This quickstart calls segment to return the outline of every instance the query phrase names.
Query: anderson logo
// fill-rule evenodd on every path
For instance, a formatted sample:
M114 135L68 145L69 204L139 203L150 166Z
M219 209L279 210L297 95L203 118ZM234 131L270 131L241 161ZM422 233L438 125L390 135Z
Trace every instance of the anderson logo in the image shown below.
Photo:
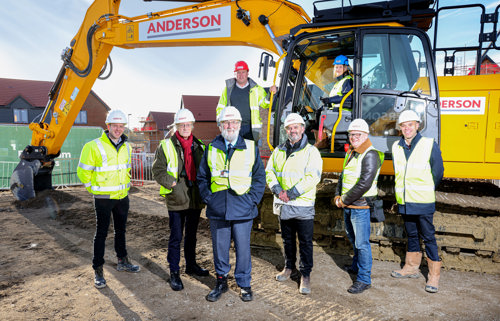
M486 97L441 97L440 104L441 114L455 114L482 115L485 111L486 101Z
M139 41L161 40L182 39L208 38L231 37L231 7L225 7L223 8L211 9L182 15L178 15L166 18L143 22L139 23Z

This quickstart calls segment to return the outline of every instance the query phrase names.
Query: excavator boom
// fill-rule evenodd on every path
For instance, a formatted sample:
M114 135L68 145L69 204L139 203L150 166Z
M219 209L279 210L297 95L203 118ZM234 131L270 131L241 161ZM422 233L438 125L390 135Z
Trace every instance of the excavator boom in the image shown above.
M96 79L105 72L107 61L113 46L127 49L151 47L208 46L250 46L260 48L278 54L282 53L281 42L288 34L292 27L310 22L310 18L300 6L286 1L278 0L216 0L134 17L127 17L119 15L120 0L95 0L87 11L83 22L78 32L62 55L63 65L49 96L49 100L40 121L29 126L33 132L31 144L25 148L21 156L21 161L15 169L10 182L11 189L17 199L28 199L35 196L35 191L51 188L51 172L56 158Z

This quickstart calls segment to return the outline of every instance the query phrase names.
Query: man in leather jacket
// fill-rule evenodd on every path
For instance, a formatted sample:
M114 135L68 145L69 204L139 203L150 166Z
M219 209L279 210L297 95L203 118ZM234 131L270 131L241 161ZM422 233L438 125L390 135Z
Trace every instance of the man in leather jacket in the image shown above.
M368 137L369 129L368 125L363 119L355 119L348 128L349 138L351 145L345 157L343 169L337 187L335 199L335 205L340 208L344 208L344 219L347 236L354 248L353 265L344 267L348 272L357 274L356 280L348 290L349 293L355 294L360 293L371 287L371 278L372 256L369 240L370 234L370 205L377 196L377 181L384 154L373 147Z

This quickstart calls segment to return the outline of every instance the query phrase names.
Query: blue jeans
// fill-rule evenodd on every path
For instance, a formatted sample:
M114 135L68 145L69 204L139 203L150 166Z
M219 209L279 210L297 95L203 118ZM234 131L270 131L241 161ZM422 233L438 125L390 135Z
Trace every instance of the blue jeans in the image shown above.
M428 214L424 215L402 215L404 222L405 228L408 238L408 252L421 252L419 236L424 241L427 257L433 261L440 261L438 253L437 243L435 237L435 228L433 224L433 214Z
M129 199L128 196L122 199L104 199L94 198L94 206L96 217L96 232L94 238L94 250L92 264L93 268L95 269L105 263L104 257L105 249L105 244L112 215L113 219L114 235L114 246L117 257L121 258L127 256L125 235L126 231L126 226L129 208Z
M186 209L188 210L176 211L169 211L169 218L170 234L168 246L167 259L170 270L174 272L179 271L180 253L180 246L182 241L184 229L185 229L184 242L184 255L186 263L186 267L193 267L196 263L195 255L197 239L197 231L201 210L197 209Z
M218 275L227 275L231 269L229 252L232 238L234 242L236 258L236 264L234 274L236 282L239 287L250 287L251 277L251 260L250 239L251 231L253 223L253 219L247 220L234 220L232 221L211 219L210 222L215 270Z
M284 245L285 263L285 267L292 270L296 268L297 244L296 239L298 236L299 244L300 261L299 266L301 274L306 277L310 275L313 265L313 235L314 219L307 220L289 219L287 220L280 220L281 233Z
M353 267L357 267L358 272L356 280L366 284L371 284L371 277L372 257L371 246L369 241L370 235L370 209L354 209L344 208L344 218L347 236L350 241L353 245L354 250Z

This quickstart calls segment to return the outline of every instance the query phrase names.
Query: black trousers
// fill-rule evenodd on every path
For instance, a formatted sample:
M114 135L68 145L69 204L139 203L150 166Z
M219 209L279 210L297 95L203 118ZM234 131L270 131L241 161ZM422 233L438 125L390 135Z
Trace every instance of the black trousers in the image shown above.
M95 269L105 263L104 257L105 249L105 244L112 215L114 230L114 246L117 257L123 257L127 256L125 235L126 231L126 225L129 208L129 200L128 196L120 200L114 199L102 199L94 198L94 208L96 216L96 232L94 238L94 251L92 263L93 268Z
M184 244L184 255L186 263L186 266L192 266L196 264L195 252L196 250L197 236L197 232L201 210L199 209L186 209L188 210L176 211L169 211L169 218L170 234L168 246L167 261L168 261L170 270L174 272L179 271L180 255L180 246L183 236L184 229L185 227Z
M289 219L287 220L280 220L281 232L284 245L285 263L286 268L294 270L296 266L296 258L297 248L296 239L298 236L300 258L299 269L302 275L306 277L310 275L313 265L313 242L312 244L314 220L313 219L307 220Z

